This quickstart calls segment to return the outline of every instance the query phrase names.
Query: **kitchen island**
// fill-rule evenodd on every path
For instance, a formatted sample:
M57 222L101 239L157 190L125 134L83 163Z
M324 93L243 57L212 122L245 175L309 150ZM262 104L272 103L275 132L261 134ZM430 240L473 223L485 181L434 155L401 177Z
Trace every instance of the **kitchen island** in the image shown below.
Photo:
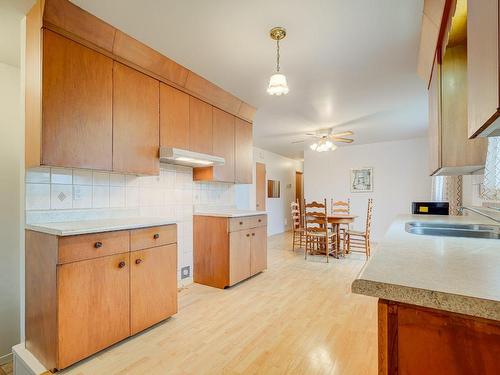
M352 285L352 292L379 298L378 324L379 336L379 374L487 374L500 373L500 240L420 235L407 233L404 226L408 222L440 222L464 224L495 224L488 219L468 217L405 215L397 218L392 224L371 260L367 264Z

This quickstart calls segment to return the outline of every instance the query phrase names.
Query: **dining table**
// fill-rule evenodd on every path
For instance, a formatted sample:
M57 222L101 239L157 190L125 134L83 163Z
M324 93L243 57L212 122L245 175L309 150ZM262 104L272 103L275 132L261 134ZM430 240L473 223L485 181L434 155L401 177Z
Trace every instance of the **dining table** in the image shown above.
M336 253L335 258L339 258L338 254L340 247L340 224L351 224L359 216L355 215L338 213L339 214L328 214L327 219L328 223L332 225L336 233ZM342 249L342 256L345 256L345 252L346 250L344 246Z

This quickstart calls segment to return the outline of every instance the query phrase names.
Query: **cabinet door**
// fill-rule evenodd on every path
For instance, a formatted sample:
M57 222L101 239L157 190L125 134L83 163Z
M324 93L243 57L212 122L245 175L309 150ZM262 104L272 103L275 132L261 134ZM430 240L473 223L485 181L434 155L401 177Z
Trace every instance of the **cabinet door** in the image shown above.
M499 116L499 62L499 0L477 0L467 2L467 67L468 89L468 136L472 137L478 134Z
M251 276L251 271L250 267L251 261L251 233L248 229L244 231L239 231L230 233L230 248L229 257L230 277L229 284L233 285Z
M441 79L442 95L441 101L442 115L441 133L442 139L441 143L442 167L464 167L471 166L478 169L485 164L486 150L486 138L481 138L469 140L468 137L467 123L468 119L467 110L467 89L468 85L467 70L467 50L465 44L448 47L442 60L441 71L442 75Z
M111 170L112 163L112 81L113 63L111 59L103 55L48 30L43 31L43 72L42 95L42 151L41 164L59 166Z
M431 175L441 167L441 124L440 113L441 101L440 66L436 57L434 60L434 65L432 70L432 74L428 92L429 108L429 133L428 137L429 143L429 171Z
M189 95L163 83L160 83L160 146L165 147L172 147L189 150Z
M130 325L129 252L85 261L75 262L57 266L58 335L58 368L64 368L113 344L129 336L130 332Z
M222 156L225 160L225 164L220 166L213 166L213 180L225 182L234 182L235 178L235 126L235 117L217 108L213 108L213 148L212 153L217 156Z
M142 250L131 252L130 292L131 304L131 335L139 332L171 316L177 312L177 248L175 244L168 245Z
M254 275L266 269L267 267L267 228L263 226L251 229L251 275Z
M194 97L190 97L189 127L190 137L190 150L193 151L203 153L212 154L212 106Z
M141 174L159 175L159 81L115 61L113 73L113 170L123 172Z
M235 182L242 184L252 184L253 155L253 145L252 124L249 123L238 118L236 118L235 123Z

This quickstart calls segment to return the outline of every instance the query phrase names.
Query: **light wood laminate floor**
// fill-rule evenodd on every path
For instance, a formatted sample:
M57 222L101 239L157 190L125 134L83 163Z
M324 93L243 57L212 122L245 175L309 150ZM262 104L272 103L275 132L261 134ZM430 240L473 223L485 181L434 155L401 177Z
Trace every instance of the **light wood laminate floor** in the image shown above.
M291 237L289 233L270 237L268 244L268 270L227 290L221 290L196 284L191 285L179 292L179 314L164 322L60 373L77 375L122 374L183 374L317 374L368 375L377 373L376 299L350 294L350 284L365 262L364 254L352 254L345 259L333 259L327 264L323 255L304 259L302 250L291 252Z

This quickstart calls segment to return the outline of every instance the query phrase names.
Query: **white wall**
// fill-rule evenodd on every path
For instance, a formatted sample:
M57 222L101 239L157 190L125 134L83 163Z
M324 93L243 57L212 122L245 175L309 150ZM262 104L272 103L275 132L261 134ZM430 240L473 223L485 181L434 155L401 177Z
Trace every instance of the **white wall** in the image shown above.
M428 154L427 141L424 137L416 139L340 147L336 151L319 153L309 150L305 151L304 172L305 196L307 200L317 200L326 198L329 204L331 198L338 200L351 199L351 212L360 216L353 225L354 229L364 230L367 200L370 196L374 201L374 206L372 226L372 238L375 242L381 238L396 215L411 212L411 201L429 200L431 196L431 181L428 175ZM350 168L373 167L374 179L373 183L374 189L372 193L350 193Z
M20 68L0 63L0 200L0 236L1 240L0 249L0 364L8 358L12 346L19 342L20 328L19 320L20 292L19 288L20 256L20 234L21 176L23 145L23 130L20 117Z
M256 202L255 175L255 163L257 162L266 164L266 190L267 188L267 180L280 180L280 198L266 198L266 210L268 214L268 235L278 234L290 229L290 203L295 200L295 171L303 171L303 165L301 161L294 160L271 152L254 147L253 160L254 158L253 179L253 184L249 185L238 185L236 188L236 203L239 208L255 209Z

